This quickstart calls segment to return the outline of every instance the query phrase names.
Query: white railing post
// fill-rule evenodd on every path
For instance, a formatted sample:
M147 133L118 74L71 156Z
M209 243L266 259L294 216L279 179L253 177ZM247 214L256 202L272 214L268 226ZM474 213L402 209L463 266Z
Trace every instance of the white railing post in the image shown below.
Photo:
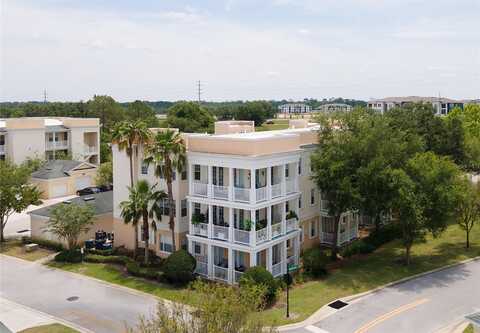
M207 181L207 197L211 198L213 195L212 190L214 189L212 188L213 182L213 169L211 165L208 165L207 168L207 174L208 172Z
M281 219L282 227L282 232L280 233L285 234L286 232L286 202L283 202L282 205L282 221Z
M229 201L233 201L234 199L233 195L234 185L234 175L233 168L231 167L229 167L229 174L228 183L229 187L228 188L228 199Z
M272 213L271 215L272 210L272 206L268 206L267 209L267 239L270 240L272 239L272 232L271 228L272 222Z
M208 205L208 238L213 238L213 209L212 205Z
M257 265L257 256L255 251L252 251L249 253L250 257L250 267L253 267Z
M193 205L191 201L189 199L188 202L188 218L189 230L189 234L192 235L193 233L192 215L192 211L193 211L192 207Z
M211 278L212 278L214 274L213 269L213 263L214 259L213 250L213 246L209 244L207 246L208 255L207 258L207 266L208 264L207 271L207 276Z
M229 238L228 238L230 242L234 242L235 241L234 236L234 219L233 208L228 208L229 212L228 215L229 233Z
M256 245L256 210L251 210L250 212L252 224L251 223L250 236L250 240L251 246L255 247Z
M273 254L273 250L272 246L271 246L267 248L267 270L272 273L272 264Z
M271 200L272 196L272 192L271 175L271 166L267 167L267 176L266 189L267 193L266 194L267 200Z
M234 261L233 250L232 248L228 248L228 281L229 283L233 283L234 282L234 278L233 274L234 270Z
M188 179L189 191L189 195L193 195L193 183L194 179L193 174L193 164L189 163L188 164Z
M286 174L287 164L284 164L282 169L281 182L281 192L283 196L286 195Z
M286 274L287 272L287 241L285 241L283 242L282 253L282 274Z

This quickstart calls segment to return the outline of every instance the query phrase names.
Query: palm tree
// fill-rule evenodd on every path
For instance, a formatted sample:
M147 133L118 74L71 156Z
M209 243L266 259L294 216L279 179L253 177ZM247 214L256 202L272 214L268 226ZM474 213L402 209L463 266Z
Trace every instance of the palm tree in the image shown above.
M112 143L117 144L119 151L126 151L128 158L129 156L130 178L130 186L132 189L134 185L133 166L133 155L135 152L135 158L138 158L138 146L144 145L151 137L151 133L144 122L140 121L130 122L124 121L117 124L114 129L112 135ZM135 239L134 244L134 255L136 256L138 249L138 230L135 225L134 235Z
M137 230L138 221L142 221L143 225L143 233L145 245L145 254L144 256L145 264L148 264L149 260L149 218L161 219L161 202L165 199L166 195L164 191L155 190L156 185L150 186L146 180L142 180L137 182L134 187L129 187L129 200L120 202L121 212L121 216L126 223L132 223ZM155 222L152 222L152 227L155 227Z
M176 170L179 174L183 171L186 159L186 148L185 143L180 133L170 130L166 130L155 134L150 145L146 147L145 156L145 163L153 163L155 166L155 175L159 178L163 176L167 184L167 188L169 211L169 225L172 235L172 241L173 251L176 251L175 236L174 232L175 228L172 185L173 179L173 174Z

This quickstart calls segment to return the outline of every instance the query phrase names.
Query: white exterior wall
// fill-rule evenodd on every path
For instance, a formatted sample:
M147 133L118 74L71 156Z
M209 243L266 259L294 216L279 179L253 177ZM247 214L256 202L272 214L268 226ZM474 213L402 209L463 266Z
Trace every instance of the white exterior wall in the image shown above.
M18 164L22 163L28 158L45 158L45 129L18 129L16 130L8 130L6 137L6 155L13 163Z

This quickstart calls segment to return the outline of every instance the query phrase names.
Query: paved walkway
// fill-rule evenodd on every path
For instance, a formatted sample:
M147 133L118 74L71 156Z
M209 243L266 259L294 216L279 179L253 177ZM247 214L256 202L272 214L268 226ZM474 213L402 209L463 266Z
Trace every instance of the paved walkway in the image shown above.
M157 302L156 298L129 290L125 288L112 286L86 277L46 267L42 265L6 256L0 254L0 297L34 309L55 317L60 318L97 333L123 333L126 325L133 327L137 324L139 315L149 316L155 311Z
M457 325L463 321L465 315L473 312L480 311L480 259L465 264L440 271L389 287L358 299L342 309L337 311L320 321L304 327L281 331L291 333L378 333L387 332L391 333L432 332L448 332L446 328Z

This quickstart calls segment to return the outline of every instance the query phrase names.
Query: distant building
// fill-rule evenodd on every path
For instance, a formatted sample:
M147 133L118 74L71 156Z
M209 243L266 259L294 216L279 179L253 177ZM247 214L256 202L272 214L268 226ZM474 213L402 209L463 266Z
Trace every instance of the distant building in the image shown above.
M280 112L283 113L307 113L311 112L311 107L308 105L301 103L290 103L286 104L283 104L278 107Z
M378 99L372 100L368 102L368 107L376 111L383 113L395 107L397 107L412 103L431 103L436 112L437 115L445 115L447 114L456 107L463 108L465 102L446 98L434 97L407 96L409 97L390 97L382 99Z
M325 104L320 106L316 108L313 112L349 112L352 110L352 106L347 104L341 103L331 103L329 104Z

